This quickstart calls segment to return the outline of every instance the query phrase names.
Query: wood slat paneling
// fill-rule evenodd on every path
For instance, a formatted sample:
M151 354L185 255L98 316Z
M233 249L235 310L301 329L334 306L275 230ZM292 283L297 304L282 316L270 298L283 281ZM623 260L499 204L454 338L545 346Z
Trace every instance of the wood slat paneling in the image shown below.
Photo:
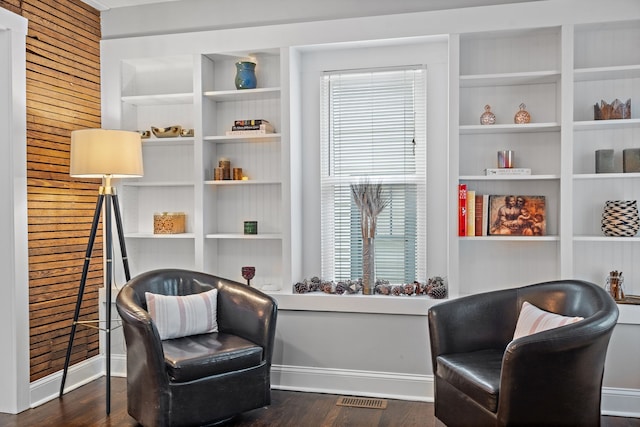
M0 0L0 6L29 19L26 45L27 65L27 168L29 231L29 285L31 382L62 370L90 231L98 194L99 181L69 178L70 131L78 129L101 127L100 82L100 13L78 0ZM92 253L80 319L98 319L98 289L103 283L102 260L102 225L100 225ZM99 336L96 328L78 327L70 363L76 363L99 353Z

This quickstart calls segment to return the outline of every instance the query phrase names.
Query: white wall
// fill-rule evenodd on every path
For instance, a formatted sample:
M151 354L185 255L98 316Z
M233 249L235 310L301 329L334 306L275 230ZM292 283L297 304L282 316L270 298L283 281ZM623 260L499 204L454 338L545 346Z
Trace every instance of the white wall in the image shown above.
M0 269L3 274L3 282L0 286L0 342L4 345L0 355L0 364L3 368L3 378L0 390L0 412L16 413L29 407L29 318L28 295L27 211L26 184L26 55L25 38L27 31L27 20L4 9L0 8L0 195L2 202L0 209Z

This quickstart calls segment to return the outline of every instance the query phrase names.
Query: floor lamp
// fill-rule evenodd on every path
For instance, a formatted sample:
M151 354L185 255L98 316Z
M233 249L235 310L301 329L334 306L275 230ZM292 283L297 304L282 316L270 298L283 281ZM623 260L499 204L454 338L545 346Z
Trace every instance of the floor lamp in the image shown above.
M112 209L115 218L126 280L130 280L130 275L119 206L115 189L111 184L112 178L126 178L141 177L143 173L141 138L137 132L96 129L71 131L70 175L74 177L87 178L101 178L102 182L99 191L81 277L65 361L59 396L62 397L71 355L77 325L95 323L100 321L79 321L79 315L94 243L96 236L103 203L104 201L105 257L106 321L104 328L98 328L105 331L106 395L106 414L110 413L111 342L111 298L113 262L112 225L111 227Z

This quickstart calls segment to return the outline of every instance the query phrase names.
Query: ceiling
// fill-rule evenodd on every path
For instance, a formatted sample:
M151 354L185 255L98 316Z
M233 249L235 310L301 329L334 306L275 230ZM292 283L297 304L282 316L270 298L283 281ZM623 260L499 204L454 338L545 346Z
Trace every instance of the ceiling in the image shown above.
M95 8L100 11L105 11L114 8L133 6L141 5L146 4L167 2L172 1L178 1L176 0L81 0L85 3Z
M81 0L85 3L95 8L100 11L105 11L110 9L117 8L141 5L156 3L161 3L175 1L181 1L179 0ZM540 1L538 0L445 0L444 2L441 0L427 0L434 4L441 4L434 9L451 8L457 8L461 7L480 6L496 4L513 3L518 3L530 1ZM442 7L442 3L446 5L446 7ZM428 6L425 10L431 9Z

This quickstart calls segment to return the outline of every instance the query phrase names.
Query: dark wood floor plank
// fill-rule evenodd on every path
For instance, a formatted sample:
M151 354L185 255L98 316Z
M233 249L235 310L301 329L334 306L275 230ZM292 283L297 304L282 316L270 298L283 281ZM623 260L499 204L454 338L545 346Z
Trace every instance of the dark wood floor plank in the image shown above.
M250 411L226 423L224 427L411 427L432 427L436 425L433 404L429 403L388 399L387 409L372 409L336 406L338 395L289 391L273 390L271 406ZM126 412L126 378L111 378L111 413L108 417L105 413L105 379L101 378L66 394L62 399L55 399L36 408L25 411L17 415L0 414L0 427L31 427L35 426L62 427L134 427L139 425ZM602 420L602 427L640 427L640 419L604 416Z

